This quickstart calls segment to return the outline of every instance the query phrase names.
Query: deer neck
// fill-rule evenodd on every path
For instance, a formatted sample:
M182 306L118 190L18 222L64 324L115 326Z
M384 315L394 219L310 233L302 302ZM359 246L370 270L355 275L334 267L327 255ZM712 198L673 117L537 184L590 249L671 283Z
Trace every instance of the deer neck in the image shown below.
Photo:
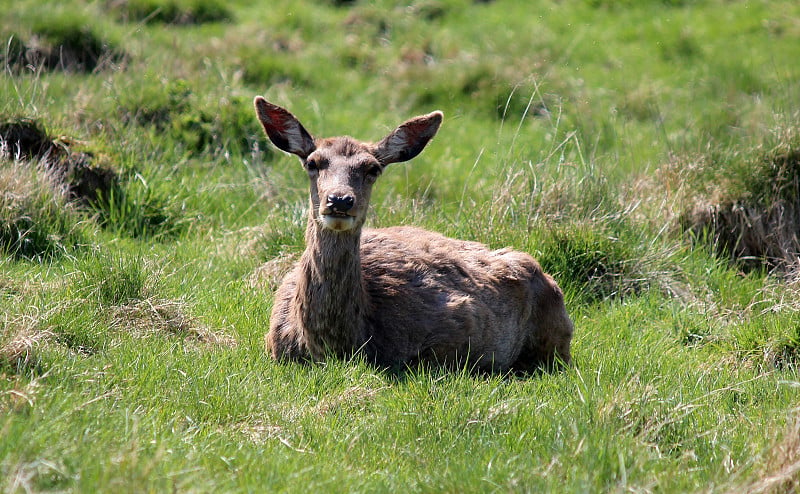
M340 356L351 354L365 342L365 309L367 305L360 259L360 244L361 228L346 232L334 232L321 227L313 216L309 220L306 232L306 248L301 258L294 315L302 327L306 341L313 356L322 359L329 351Z

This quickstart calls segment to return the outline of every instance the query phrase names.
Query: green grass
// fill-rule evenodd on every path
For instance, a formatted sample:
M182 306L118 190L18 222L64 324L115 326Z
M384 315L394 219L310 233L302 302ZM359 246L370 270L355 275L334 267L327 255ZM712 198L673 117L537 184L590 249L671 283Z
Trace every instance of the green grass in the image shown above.
M0 122L28 117L46 130L49 138L114 170L120 179L108 194L89 204L70 202L58 180L41 173L40 158L0 153L0 490L6 492L273 492L797 492L800 302L795 264L773 268L757 258L746 272L714 243L713 230L687 231L686 217L699 206L796 201L800 8L792 1L516 1L426 0L218 2L212 0L64 2L21 0L7 6L1 19ZM517 378L428 369L405 373L384 372L359 361L300 366L273 362L262 343L279 275L302 250L308 180L297 162L267 144L250 104L257 93L292 110L315 136L346 134L374 141L412 115L442 109L446 119L438 136L414 162L389 166L376 186L369 222L374 226L414 224L453 236L532 252L563 287L575 326L574 365L561 372ZM44 56L67 44L78 64L66 71Z
M123 0L121 1L108 2L110 12L122 21L128 22L155 23L162 23L180 25L200 24L210 22L230 21L231 15L224 3L218 0L175 0L167 2L162 2L151 0Z

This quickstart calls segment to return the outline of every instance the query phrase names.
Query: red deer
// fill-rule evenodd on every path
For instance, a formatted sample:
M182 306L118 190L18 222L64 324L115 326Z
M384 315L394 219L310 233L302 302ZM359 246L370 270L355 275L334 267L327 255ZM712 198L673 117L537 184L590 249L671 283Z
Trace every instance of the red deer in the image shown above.
M257 116L272 143L283 151L298 155L310 181L310 206L305 236L306 250L276 292L266 344L271 355L278 360L318 361L330 356L345 358L360 352L377 365L390 367L413 366L420 363L447 366L468 366L472 370L495 372L515 371L522 372L569 363L573 325L567 313L560 288L530 255L509 249L492 250L479 243L448 238L440 234L413 227L364 228L372 187L388 165L414 159L435 135L444 117L439 111L409 119L377 143L362 142L349 137L314 139L293 114L259 96L254 100Z

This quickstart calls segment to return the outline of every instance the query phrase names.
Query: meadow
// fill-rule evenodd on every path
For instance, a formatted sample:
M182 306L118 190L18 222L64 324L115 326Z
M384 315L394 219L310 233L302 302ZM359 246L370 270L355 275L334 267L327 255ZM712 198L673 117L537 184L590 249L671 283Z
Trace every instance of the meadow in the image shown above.
M276 0L269 2L209 0L0 0L0 463L0 491L12 492L799 492L800 481L800 98L800 5L791 0L416 0ZM373 191L370 226L415 225L499 248L509 246L531 253L562 287L576 328L570 368L526 376L485 375L425 368L399 373L376 368L359 359L304 365L273 362L265 353L263 340L279 278L303 250L308 180L299 163L268 144L251 108L254 95L262 95L295 113L314 135L378 139L409 117L439 109L446 115L438 135L417 159L388 167Z

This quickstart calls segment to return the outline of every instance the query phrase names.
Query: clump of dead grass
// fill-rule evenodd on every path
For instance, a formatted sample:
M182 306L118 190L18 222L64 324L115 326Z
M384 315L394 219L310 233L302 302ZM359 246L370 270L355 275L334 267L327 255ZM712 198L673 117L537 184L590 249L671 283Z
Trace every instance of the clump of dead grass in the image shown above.
M731 492L746 492L752 494L787 494L800 492L800 417L796 416L789 420L782 436L769 450L765 464L762 470L756 473L757 478L748 485L734 487Z
M4 371L14 375L38 375L47 370L47 361L56 355L76 357L87 357L96 353L96 340L84 331L66 331L62 323L72 317L71 309L85 301L81 300L68 300L46 307L29 307L24 302L25 298L21 298L22 304L7 308L8 312L0 321L0 376ZM27 288L29 294L33 290Z
M22 413L28 411L34 407L37 394L40 388L40 383L38 379L29 380L16 376L11 378L10 387L6 390L0 393L0 414L9 413ZM0 373L0 378L5 377Z
M81 241L83 232L80 218L76 209L54 185L49 175L39 173L31 164L16 161L3 166L0 159L0 251L17 257L36 259L52 256L63 252Z
M316 408L317 412L321 415L326 415L339 412L344 413L348 413L356 410L361 411L368 407L385 387L380 387L376 388L361 386L351 386L340 393L326 397L319 402Z
M797 236L800 231L800 195L796 200L790 201L779 199L769 203L755 202L744 200L726 200L720 203L711 203L697 204L681 218L681 223L694 239L708 242L720 256L729 258L746 269L762 268L788 270L800 266L800 241Z
M280 253L275 257L256 267L247 279L247 285L251 288L267 289L271 291L276 290L285 276L289 273L299 257L298 253Z
M5 369L14 373L18 373L26 369L30 369L36 366L39 361L37 351L40 346L53 339L55 335L51 331L41 328L39 318L27 314L10 319L7 317L3 324L3 334L8 338L0 347L0 370Z
M312 450L301 447L296 444L300 440L295 440L286 429L278 425L267 423L260 419L250 422L246 422L235 424L232 428L233 431L244 436L248 440L256 444L265 444L271 441L276 440L286 447L298 453L309 454L313 454Z
M236 431L242 434L251 442L259 444L263 444L272 439L282 439L284 432L280 426L272 424L265 423L262 421L255 421L254 423L238 424L235 428Z
M193 342L208 346L234 347L237 343L234 338L220 331L215 331L187 313L187 306L185 302L178 301L152 299L134 300L122 305L111 307L111 327L119 331L126 331L136 337L147 337L157 335L165 335L182 337L186 341Z
M36 352L36 348L41 344L54 336L51 332L44 330L42 331L28 331L20 333L1 347L0 348L0 365L16 371L26 368L32 367L37 362Z

